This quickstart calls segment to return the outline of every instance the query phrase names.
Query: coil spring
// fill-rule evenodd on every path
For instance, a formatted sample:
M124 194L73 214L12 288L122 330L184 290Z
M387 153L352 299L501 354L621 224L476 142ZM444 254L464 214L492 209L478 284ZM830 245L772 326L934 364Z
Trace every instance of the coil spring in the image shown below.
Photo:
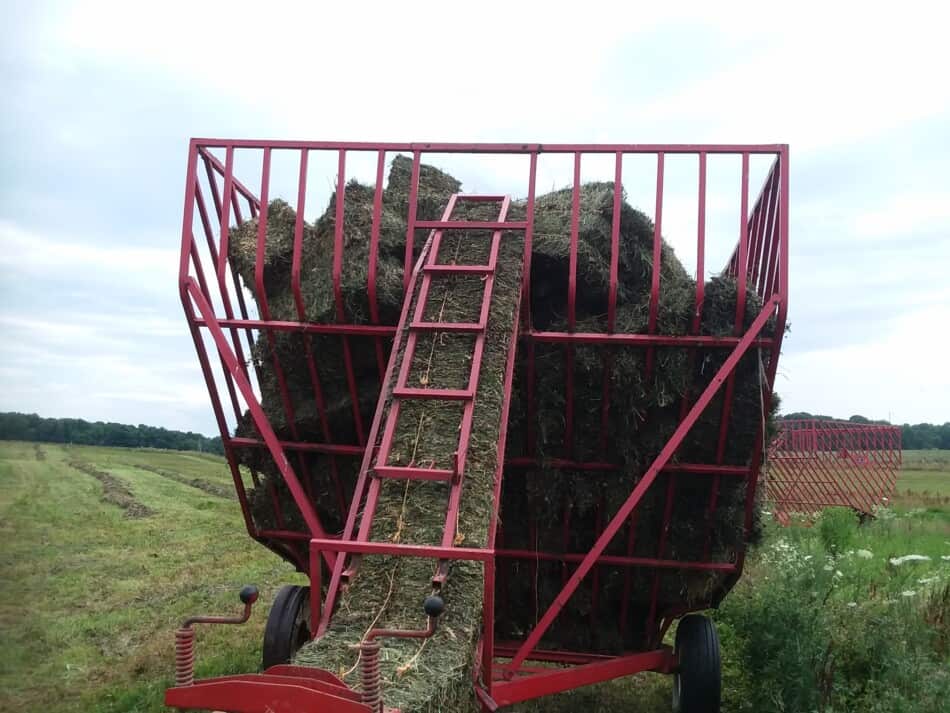
M176 686L189 686L193 684L194 678L195 649L194 645L195 633L193 627L181 627L176 630L175 635L175 680Z
M380 643L375 640L365 640L360 644L362 700L370 709L374 713L382 713L380 666Z

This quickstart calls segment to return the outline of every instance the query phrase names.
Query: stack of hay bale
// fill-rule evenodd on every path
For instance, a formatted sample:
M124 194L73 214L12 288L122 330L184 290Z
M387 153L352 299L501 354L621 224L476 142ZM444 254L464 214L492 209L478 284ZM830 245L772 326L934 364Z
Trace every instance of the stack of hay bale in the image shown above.
M650 372L645 348L576 346L569 363L564 345L537 344L535 349L534 420L528 424L524 355L520 354L508 425L508 455L534 455L542 465L507 472L501 501L502 533L505 548L583 553L594 543L598 525L608 521L677 427L683 400L700 394L727 356L724 350L656 348ZM357 414L368 431L381 387L390 340L320 336L279 333L273 339L291 399L291 411L283 406L268 339L259 339L254 356L265 410L280 438L356 443ZM409 711L464 710L470 703L470 667L480 625L482 577L480 564L454 564L444 595L448 605L437 640L426 645L404 640L383 641L385 703ZM651 589L655 583L661 603L703 598L721 582L715 573L691 578L672 571L653 583L652 573L597 567L598 604L593 603L590 576L544 639L544 646L610 652L642 646ZM504 235L473 430L457 538L468 546L484 546L489 524L502 398L502 372L522 278L522 234ZM371 626L416 628L435 563L411 558L365 557L358 577L344 595L327 636L303 649L297 661L346 673L356 662L355 645ZM722 479L715 517L708 521L709 477L676 475L672 524L663 553L658 550L669 475L661 475L639 508L632 555L699 560L707 547L715 558L727 558L742 545L746 482ZM333 323L338 316L331 276L336 207L334 197L322 218L304 228L301 265L302 314L290 288L295 212L279 200L269 205L263 295L273 319ZM572 191L566 188L536 198L529 301L534 329L565 330ZM577 265L576 331L606 332L614 184L591 183L581 186ZM395 158L383 196L376 287L379 321L394 325L401 310L411 160ZM648 323L654 228L650 220L623 201L615 327L618 332L645 333ZM428 545L442 533L446 490L443 484L385 482L372 538ZM530 629L560 589L566 570L561 563L512 562L499 571L499 638L517 638ZM341 290L346 321L371 323L367 284L374 188L352 182L345 187ZM394 447L395 463L445 463L455 449L458 405L429 402L424 410L403 412ZM318 512L329 529L341 529L359 463L309 453L290 460L310 485ZM762 420L759 355L751 352L739 364L723 464L746 465ZM665 242L662 247L657 333L687 335L694 317L695 284ZM433 387L458 387L470 368L462 356L471 352L460 335L435 335L419 344L410 377ZM262 483L252 494L253 515L260 526L302 528L301 520L266 451L245 449L241 461L262 473ZM707 283L700 319L701 335L732 335L738 288L733 280L718 276ZM716 462L722 394L705 411L676 456L682 462ZM420 167L418 220L438 219L459 181L431 166ZM441 305L444 321L466 321L478 286L456 276L430 297L429 305ZM233 231L230 259L248 287L253 288L258 225L253 219ZM487 260L487 231L447 234L440 258L473 264ZM616 462L617 471L570 471L544 467L551 458ZM315 353L327 414L317 413L305 348ZM573 437L567 442L564 387L570 363L574 383ZM361 402L353 405L343 366L345 348L349 349ZM629 630L619 631L611 611L618 611L625 595L631 612ZM610 392L609 432L600 438L605 377ZM751 290L746 296L746 326L758 315L761 301ZM288 514L284 523L275 523L271 502L275 494ZM609 554L627 554L626 530L609 548ZM525 205L514 204L509 219L524 219ZM601 606L600 626L590 626L594 606ZM416 257L423 248L426 230L414 240ZM255 433L247 419L238 427L243 436Z

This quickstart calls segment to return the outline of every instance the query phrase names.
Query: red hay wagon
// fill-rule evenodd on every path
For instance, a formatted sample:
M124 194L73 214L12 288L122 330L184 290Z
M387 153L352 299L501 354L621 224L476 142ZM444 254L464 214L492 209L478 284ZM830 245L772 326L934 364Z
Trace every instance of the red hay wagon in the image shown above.
M779 423L779 430L768 451L767 466L763 472L766 502L779 522L787 523L792 514L812 516L824 508L836 506L852 508L862 516L870 515L875 508L885 505L894 492L902 464L901 429L897 426L810 419L806 420L784 420Z
M453 561L479 561L484 571L482 630L471 677L475 695L484 711L492 711L524 701L644 671L675 674L674 705L683 712L719 711L719 648L712 622L692 612L717 606L743 572L744 546L727 559L680 560L669 555L666 548L678 478L700 478L708 490L707 519L716 512L720 483L732 478L746 492L739 525L749 537L763 448L761 429L745 465L725 464L721 456L706 462L680 462L674 455L705 410L716 414L720 455L729 437L735 370L743 356L755 350L764 355L761 396L767 414L787 316L789 148L785 145L658 145L370 143L194 139L188 155L179 288L249 535L310 576L310 591L284 588L268 620L268 634L289 650L333 627L335 606L355 558L367 553L439 559L441 575L451 578ZM550 185L549 163L563 166L577 196L586 166L606 167L615 192L608 327L604 332L540 331L533 326L530 300L523 300L516 344L520 382L531 392L535 345L560 344L567 354L578 347L641 347L651 354L667 348L721 350L725 358L706 388L683 401L678 426L617 511L598 516L596 542L585 551L507 550L496 530L507 515L531 519L532 512L499 513L501 483L509 470L522 472L532 453L506 454L502 437L494 509L486 547L464 547L453 541L462 483L452 485L443 543L437 546L371 541L370 532L380 476L373 469L373 456L387 425L382 411L387 394L370 394L379 403L373 423L357 423L354 442L281 439L262 408L251 352L256 339L273 339L276 332L331 336L342 341L352 403L361 402L349 359L351 350L376 350L388 376L395 367L383 349L398 341L411 318L405 306L400 322L349 323L344 317L331 324L271 319L264 304L258 314L228 257L230 226L260 215L257 260L265 254L266 212L275 195L291 196L298 218L290 277L293 293L301 305L300 250L305 203L314 204L312 192L322 186L335 194L337 215L342 216L345 187L357 165L366 165L376 187L372 248L369 257L367 291L373 303L380 200L386 163L399 153L412 158L406 254L406 289L435 272L412 262L413 239L419 229L429 231L429 240L463 225L449 221L417 221L415 202L422 161L465 164L479 183L505 189L477 199L507 204L508 194L525 198L526 220L479 224L493 231L521 231L525 241L524 283L530 275L536 185ZM174 708L254 713L301 711L336 713L382 711L378 679L365 659L360 692L325 670L280 664L256 673L194 681L194 623L245 622L258 593L247 587L241 594L245 615L232 619L194 618L177 631L176 686L166 692L166 704ZM607 565L652 577L651 605L642 644L613 656L582 650L545 650L541 639L578 589ZM655 329L660 290L661 231L686 203L695 219L688 238L695 250L696 315L703 302L708 261L738 282L735 330L721 337L700 335L697 317L689 334L666 336ZM649 169L651 189L648 204L656 208L649 328L640 334L614 329L621 187L633 161ZM496 640L496 581L515 560L566 562L562 591L520 639ZM317 452L361 463L355 492L344 493L343 531L328 531L314 504L314 494L297 471L298 453ZM274 460L303 519L303 527L258 528L250 508L248 490L259 476L239 466L240 449L264 449ZM631 539L638 506L653 489L665 505L656 552L648 557L607 553L612 542ZM715 161L732 161L736 190L715 200L733 199L735 220L726 227L707 225L707 175ZM717 586L702 597L673 605L656 594L660 578L670 571L722 573ZM690 189L663 204L672 165L691 170ZM568 306L576 299L578 200L573 204ZM346 256L342 220L336 220L332 274L337 285ZM546 461L546 468L591 471L617 470L611 462ZM436 597L426 601L429 629L411 632L380 632L379 636L425 636L435 625L443 603ZM763 306L749 327L743 322L746 289L755 290ZM316 407L320 410L319 353L308 350ZM247 409L261 438L233 435ZM509 367L504 379L505 413L515 374ZM679 619L675 646L664 644L664 633ZM595 615L624 621L629 612L596 610ZM569 430L572 384L565 383L567 420ZM716 250L706 240L718 232L727 238ZM610 393L605 379L603 416L607 418ZM765 177L760 192L752 194L749 183ZM468 433L461 429L459 450L468 449ZM263 266L259 266L256 295L262 294ZM863 447L856 452L876 459L880 453ZM270 366L281 375L277 351ZM291 169L278 180L277 164ZM317 165L330 170L314 179Z

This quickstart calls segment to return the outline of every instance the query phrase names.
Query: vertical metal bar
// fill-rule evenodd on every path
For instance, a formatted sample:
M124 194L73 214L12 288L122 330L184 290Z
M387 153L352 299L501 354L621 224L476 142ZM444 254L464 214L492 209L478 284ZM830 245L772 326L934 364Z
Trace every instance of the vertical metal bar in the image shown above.
M495 574L496 564L494 559L490 559L483 562L484 570L482 634L481 638L482 650L481 668L482 672L482 684L490 695L493 681L494 652L495 600Z
M777 267L779 256L778 250L780 245L779 214L781 210L779 201L780 187L779 173L780 169L778 158L772 168L774 179L770 197L770 205L774 206L771 212L769 225L770 245L769 255L763 294L769 296L777 289Z
M574 153L574 163L571 214L567 308L567 326L569 332L574 332L576 325L577 262L579 233L580 183L581 153ZM574 347L570 344L565 344L565 429L564 440L566 457L572 458L574 450Z
M322 615L321 607L322 603L322 566L321 562L320 551L311 543L309 547L309 563L308 572L310 579L310 585L309 589L310 599L309 605L311 614L310 619L311 622L319 622ZM317 626L311 626L311 640L315 638L317 630Z
M592 569L591 603L590 620L591 627L595 627L597 623L597 616L599 608L600 580L600 575L601 567L595 565ZM600 533L603 528L603 520L605 504L605 499L602 494L596 507L595 522L595 532Z
M214 210L216 216L221 216L222 207L220 193L218 188L217 179L210 160L208 156L203 150L199 149L201 153L212 198L212 203Z
M702 309L704 301L705 277L705 240L707 155L702 151L699 155L698 217L697 232L697 263L696 286L696 308L692 326L694 334L698 334L701 321Z
M534 152L530 154L527 198L526 205L526 220L527 224L524 235L524 261L523 265L522 292L525 297L530 298L531 272L531 265L535 211L535 196L538 154ZM530 330L531 323L530 299L523 299L523 312L521 320L525 330Z
M417 203L421 153L417 149L413 154L413 162L410 182L406 240L406 249L404 265L404 289L408 290L410 275L413 261L415 225L417 217Z
M608 301L607 330L609 334L615 332L617 290L619 278L619 243L622 209L622 179L623 153L618 151L615 155L615 174L614 178L611 238L611 250ZM599 449L602 459L606 457L609 434L610 385L612 376L613 360L613 352L606 346L602 352L603 383L602 387L600 439Z
M222 293L226 292L225 275L225 269L228 261L229 249L229 244L230 201L225 200L222 204L219 220L220 247L218 257L217 274ZM233 147L229 146L226 151L224 190L225 196L229 196L233 188Z
M569 553L571 502L566 496L562 498L562 530L561 534L562 546L562 552ZM562 560L561 564L562 578L562 585L565 584L568 578L568 564L566 560Z
M774 235L773 226L775 205L774 201L775 193L773 189L777 178L774 171L769 173L762 195L760 199L764 205L761 233L761 252L756 276L753 282L754 288L761 297L765 294L765 286L767 282L770 263L772 246L774 242Z
M743 326L746 302L746 291L748 276L748 223L749 175L749 153L742 153L741 203L740 233L738 257L737 288L737 302L735 324L735 334L740 334Z
M568 331L574 331L576 320L577 265L579 229L580 179L581 153L575 153L574 158L573 180L571 210L569 261L568 289L567 300L567 315Z
M307 180L308 158L309 153L307 149L302 149L300 153L297 206L292 257L291 286L299 318L303 321L306 317L306 310L302 296L301 283L302 243Z
M666 491L662 525L657 550L657 559L664 559L671 524L676 480L676 474L671 472L667 476L668 480ZM661 570L657 568L654 572L650 598L650 606L645 629L645 645L649 646L655 638L656 633L655 629L658 604L659 589Z
M342 323L346 321L343 295L342 290L342 273L344 238L345 210L345 177L346 151L341 149L338 153L338 167L336 183L335 202L334 247L332 269L332 282L335 302L337 322Z
M621 635L625 637L627 632L632 581L631 574L631 568L628 567L624 569L624 585L620 616L620 625ZM626 550L626 557L633 557L636 540L636 535L640 511L636 508L631 515L628 524L628 534Z
M651 334L655 333L657 323L661 269L662 265L662 216L664 181L664 170L665 156L663 152L657 152L656 193L654 233L653 245L651 291L648 321L648 332ZM646 370L648 378L652 375L655 358L655 348L651 346L647 349Z
M379 150L377 160L376 185L374 195L367 282L367 290L371 323L380 324L377 294L376 278L381 225L383 184L386 150ZM386 361L381 337L374 340L380 379L382 379L386 366Z
M616 308L619 266L619 244L622 208L622 195L623 191L622 182L623 154L618 151L615 155L615 171L613 193L613 208L611 234L611 250L609 288L608 297L608 332L613 333L615 329Z
M261 193L260 191L261 209L257 229L257 238L255 262L255 285L257 298L263 320L270 321L269 306L264 281L264 267L266 259L266 240L268 228L269 209L269 180L271 156L271 150L268 146L263 152ZM273 332L268 332L269 337L273 338Z
M524 261L522 280L522 329L525 334L530 331L532 323L531 306L531 264L535 206L535 196L538 154L534 151L530 156L527 206ZM530 456L534 454L536 444L535 421L535 341L527 336L527 353L525 361L525 396L526 404L525 453Z

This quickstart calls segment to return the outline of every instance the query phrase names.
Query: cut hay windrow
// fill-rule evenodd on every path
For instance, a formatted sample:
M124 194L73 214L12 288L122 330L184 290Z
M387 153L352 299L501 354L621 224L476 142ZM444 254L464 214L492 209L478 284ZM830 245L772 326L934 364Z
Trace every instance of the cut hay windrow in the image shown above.
M651 358L644 347L572 347L523 341L519 346L508 426L508 456L536 458L539 467L506 468L501 507L500 548L584 553L671 436L687 403L705 388L728 354L723 350L655 347ZM352 444L369 431L391 345L389 339L282 333L258 340L253 356L264 409L281 439ZM572 189L554 191L536 198L529 295L534 330L607 332L614 184L591 183L580 186L575 315L570 325L567 308ZM471 696L470 667L481 621L482 566L459 562L452 567L444 593L447 606L436 638L420 650L419 641L383 641L385 702L405 710L465 710ZM607 554L684 559L730 559L743 544L745 480L723 478L715 515L708 516L709 476L677 474L673 490L662 473ZM543 639L542 646L605 652L642 647L652 589L659 593L659 604L701 600L721 582L717 573L686 574L601 566L594 569ZM263 295L253 290L258 228L256 218L233 230L229 256L260 306L265 299L272 320L338 322L332 274L335 196L323 216L304 228L301 262L302 305L294 299L290 279L296 214L281 200L269 204ZM379 314L372 314L367 284L375 187L351 182L344 187L344 259L339 290L346 322L394 324L402 307L410 158L396 157L383 196L376 281ZM504 237L473 429L458 529L466 546L484 546L490 517L504 365L506 351L521 277L521 235ZM347 673L356 661L353 649L378 615L377 625L418 628L435 563L411 558L367 557L341 601L326 636L300 651L298 662ZM759 386L764 365L753 350L738 363L726 448L718 454L722 393L707 408L676 455L675 461L747 465L763 420ZM646 334L649 323L654 227L649 218L622 201L615 331ZM553 600L571 569L562 562L502 561L497 568L498 638L522 638ZM443 484L384 481L372 539L427 545L441 533L447 491ZM405 407L392 453L409 461L445 465L457 446L458 404L427 401L423 413ZM289 453L291 465L303 475L327 530L340 532L356 478L356 460ZM261 528L306 529L266 450L246 448L238 456L261 474L261 484L250 493L254 519ZM656 332L665 335L689 335L694 320L696 284L663 241ZM467 336L442 334L420 342L411 370L431 386L458 387L469 371ZM735 326L737 283L724 275L708 281L698 323L701 335L732 336ZM460 182L430 166L420 167L418 220L437 220ZM446 320L465 319L477 287L457 276L428 303L442 305ZM440 258L457 248L459 264L486 260L488 240L483 236L447 232ZM571 471L547 466L555 459L616 462L615 471ZM611 617L593 617L595 607L618 612L626 599L630 620L623 631ZM361 403L351 403L343 350L349 350ZM533 419L529 422L529 388L525 369L527 349L534 349ZM306 355L309 349L316 357L324 409L319 408ZM761 308L760 298L749 290L743 322L747 328ZM570 371L574 382L571 435L568 440L566 382ZM273 354L277 353L291 404L284 408ZM668 495L673 503L668 537L660 535ZM605 378L610 396L606 434L601 432ZM416 231L413 257L418 257L428 231ZM258 435L247 417L238 427L239 435ZM525 204L514 203L508 219L524 219ZM283 522L275 522L274 499L282 504Z

